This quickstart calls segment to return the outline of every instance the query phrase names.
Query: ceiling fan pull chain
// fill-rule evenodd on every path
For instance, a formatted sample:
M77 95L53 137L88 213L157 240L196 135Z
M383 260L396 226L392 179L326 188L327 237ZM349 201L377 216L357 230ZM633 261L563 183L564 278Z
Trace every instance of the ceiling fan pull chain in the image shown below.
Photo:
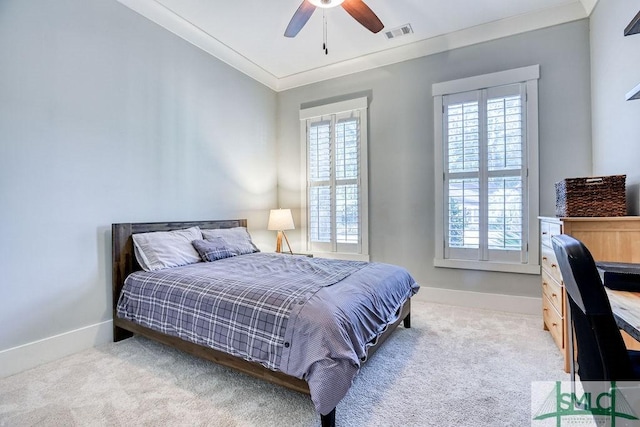
M327 37L327 23L326 18L325 11L323 8L323 45L322 49L324 50L326 56L327 54L328 56Z

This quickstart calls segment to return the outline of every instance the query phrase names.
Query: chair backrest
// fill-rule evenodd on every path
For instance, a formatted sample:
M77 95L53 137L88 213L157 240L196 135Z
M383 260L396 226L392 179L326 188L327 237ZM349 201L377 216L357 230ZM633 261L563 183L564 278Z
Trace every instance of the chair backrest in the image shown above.
M557 235L552 238L552 243L567 292L576 339L578 358L578 373L582 381L614 381L633 380L634 376L630 359L612 312L610 303L591 254L582 242L568 235Z

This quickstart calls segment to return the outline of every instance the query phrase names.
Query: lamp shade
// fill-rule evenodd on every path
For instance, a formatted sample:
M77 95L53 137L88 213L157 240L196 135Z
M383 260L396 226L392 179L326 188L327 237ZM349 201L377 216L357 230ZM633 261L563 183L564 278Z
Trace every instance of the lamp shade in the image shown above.
M268 230L276 230L278 231L295 229L291 211L290 209L272 209L270 213L268 224Z

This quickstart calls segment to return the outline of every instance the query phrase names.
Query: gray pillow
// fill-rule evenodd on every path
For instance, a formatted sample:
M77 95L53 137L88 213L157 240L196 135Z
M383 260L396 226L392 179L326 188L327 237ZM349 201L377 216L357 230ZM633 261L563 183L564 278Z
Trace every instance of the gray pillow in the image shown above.
M220 238L216 238L209 240L195 240L191 243L204 261L211 262L217 260L234 256L231 251L227 248L226 243Z
M138 262L145 271L152 271L200 262L201 258L193 246L191 242L203 238L199 227L191 227L191 228L166 232L158 232L140 233L132 235L134 246L135 255Z
M245 227L233 227L235 228L219 229L201 229L204 240L211 240L222 239L227 249L234 255L251 254L249 253L259 252L259 249L254 245L248 232Z

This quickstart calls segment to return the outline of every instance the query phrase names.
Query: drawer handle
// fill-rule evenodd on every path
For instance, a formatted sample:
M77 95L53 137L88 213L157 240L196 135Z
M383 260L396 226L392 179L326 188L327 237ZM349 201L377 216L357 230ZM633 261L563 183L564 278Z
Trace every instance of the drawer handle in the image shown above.
M551 294L553 298L557 297L557 294L555 293L553 293Z
M549 285L547 283L543 281L542 284L543 287L545 287Z
M557 268L557 265L552 263L551 266L553 268Z
M554 327L558 326L558 323L554 322L552 324L553 328Z
M545 231L544 231L543 230L542 235L545 235L549 233Z
M544 257L543 255L542 260L547 261L548 259L545 255Z

